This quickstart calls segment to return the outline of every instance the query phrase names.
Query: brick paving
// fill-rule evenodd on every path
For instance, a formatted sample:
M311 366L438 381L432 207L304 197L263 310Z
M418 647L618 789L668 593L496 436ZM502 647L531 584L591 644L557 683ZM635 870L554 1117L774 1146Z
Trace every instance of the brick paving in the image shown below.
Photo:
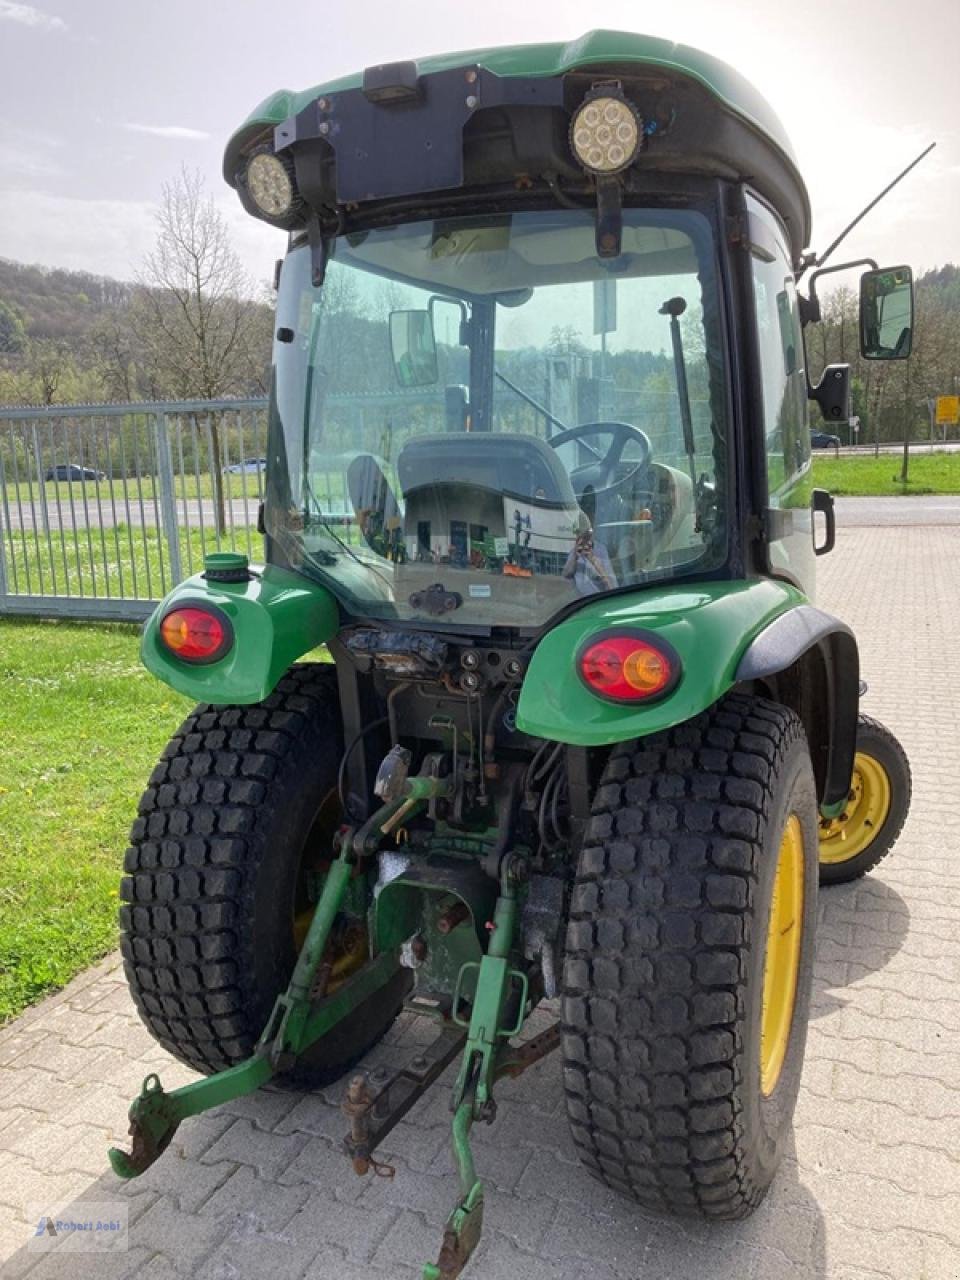
M822 561L820 603L855 626L870 689L865 706L900 735L912 759L915 781L913 812L895 853L869 879L822 892L812 1023L790 1155L763 1207L743 1224L710 1227L661 1221L604 1189L578 1167L564 1121L557 1058L500 1087L501 1113L494 1126L475 1129L478 1166L488 1188L485 1238L467 1274L479 1280L846 1280L960 1280L960 798L956 763L960 753L960 525L840 529L836 553ZM408 1280L435 1254L454 1191L443 1083L394 1131L380 1156L397 1166L394 1180L355 1177L335 1147L343 1131L336 1088L310 1096L267 1089L183 1124L170 1150L140 1179L124 1185L108 1171L106 1146L125 1137L127 1105L147 1071L158 1070L168 1088L193 1078L150 1040L134 1014L114 955L0 1032L0 1274L50 1280L195 1277L199 1280ZM29 1252L25 1204L119 1200L129 1206L129 1250L86 1256L66 1238L47 1256ZM423 1029L403 1019L370 1057L378 1062L417 1043Z

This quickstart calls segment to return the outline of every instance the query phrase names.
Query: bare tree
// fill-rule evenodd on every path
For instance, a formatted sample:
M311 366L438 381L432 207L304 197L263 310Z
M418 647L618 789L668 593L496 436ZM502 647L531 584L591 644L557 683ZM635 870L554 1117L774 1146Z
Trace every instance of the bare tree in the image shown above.
M33 388L33 398L46 407L52 405L55 401L69 361L69 349L64 342L47 338L30 340L27 347L26 370Z
M227 224L204 187L202 174L183 168L175 181L164 185L157 217L158 237L138 276L138 287L130 312L131 327L146 361L141 372L152 394L180 398L214 399L260 389L266 357L261 311L251 302L251 284L230 242ZM219 415L210 413L210 465L218 530L222 533L225 523Z

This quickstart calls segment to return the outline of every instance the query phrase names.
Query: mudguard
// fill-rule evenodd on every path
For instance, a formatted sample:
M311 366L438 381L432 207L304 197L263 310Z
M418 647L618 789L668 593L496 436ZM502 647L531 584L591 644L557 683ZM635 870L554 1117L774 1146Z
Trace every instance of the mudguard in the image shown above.
M804 720L822 809L825 813L846 801L855 757L860 686L858 645L851 629L836 618L806 603L781 614L762 630L746 648L736 669L737 682L762 681L786 672L802 661L803 670L798 710Z
M331 593L298 574L276 566L253 566L249 580L236 583L209 582L201 573L187 579L167 595L145 625L141 645L141 660L151 673L181 693L200 701L216 704L252 704L266 699L289 666L298 658L331 638L340 626L338 605ZM233 626L235 642L221 660L203 665L190 664L176 658L160 641L159 624L170 608L191 603L212 604L224 612Z
M737 683L739 662L751 644L774 619L807 602L801 591L783 581L759 578L672 586L597 600L584 606L552 628L539 642L525 677L517 709L517 725L523 732L573 745L603 746L652 733L674 726L702 712ZM678 652L682 665L682 675L670 694L650 706L615 705L598 697L581 682L574 667L576 652L593 633L618 627L643 629L659 634Z

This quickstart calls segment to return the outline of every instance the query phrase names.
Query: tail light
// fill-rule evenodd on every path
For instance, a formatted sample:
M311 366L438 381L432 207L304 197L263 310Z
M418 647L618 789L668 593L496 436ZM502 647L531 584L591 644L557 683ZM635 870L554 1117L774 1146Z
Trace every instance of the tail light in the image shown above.
M160 638L167 649L179 659L196 664L210 663L222 658L233 644L233 629L227 617L218 609L205 605L184 605L173 609L164 616L159 627Z
M576 664L579 676L588 689L599 697L618 703L647 703L662 697L673 689L680 678L681 666L679 655L667 642L652 633L614 629L591 637L578 653Z

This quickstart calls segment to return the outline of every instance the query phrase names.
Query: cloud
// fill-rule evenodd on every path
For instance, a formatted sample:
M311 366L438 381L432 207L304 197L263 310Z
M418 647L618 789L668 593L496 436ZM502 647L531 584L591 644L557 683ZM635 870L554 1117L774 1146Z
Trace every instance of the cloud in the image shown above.
M208 132L188 127L173 125L150 125L128 122L121 126L128 131L166 139L197 141L208 141L211 136Z
M24 26L47 31L67 31L67 24L63 19L43 12L30 5L15 2L15 0L0 0L0 20L8 20Z

